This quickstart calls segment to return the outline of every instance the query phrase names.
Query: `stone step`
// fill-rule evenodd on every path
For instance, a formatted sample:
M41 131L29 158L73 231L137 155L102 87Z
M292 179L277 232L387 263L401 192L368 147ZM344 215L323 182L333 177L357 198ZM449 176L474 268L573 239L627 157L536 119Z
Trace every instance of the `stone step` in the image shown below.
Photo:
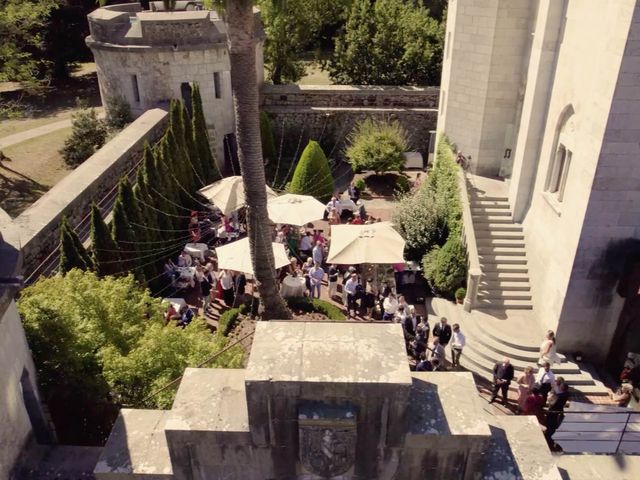
M483 274L481 278L481 282L500 282L504 281L521 283L523 282L528 284L529 278L526 273L521 273L504 270L500 271L483 271Z
M476 303L477 308L491 309L496 308L502 309L525 310L530 310L534 308L530 300L520 300L498 299L484 299L478 299Z
M472 207L471 210L473 216L502 216L511 217L511 212L507 209L485 208Z
M496 290L501 291L530 291L530 287L527 276L525 276L522 281L503 281L497 280L493 281L481 280L479 284L479 291L492 291Z
M486 325L480 325L474 321L466 321L462 326L469 342L469 341L492 352L491 357L494 363L504 357L531 363L537 363L539 356L539 349L534 347L532 348L527 345L519 346L516 341L511 340L507 343L504 342L505 335L503 335L497 339L488 334ZM565 355L559 355L563 363L567 361Z
M472 213L472 220L474 224L512 224L512 219L511 215L506 216L490 215L479 215Z
M499 236L506 232L513 232L522 235L522 226L508 222L503 223L499 222L488 223L486 222L477 222L473 218L474 225L474 229L476 232L476 237L480 238L488 236L495 238L505 238ZM489 234L483 233L484 230L490 232Z
M504 197L485 195L478 190L472 187L471 190L471 197L472 201L483 201L504 202L508 202L508 197Z
M499 255L514 256L525 256L526 253L524 247L507 247L488 245L478 245L478 251L480 255L487 254Z
M482 289L484 290L479 290L477 297L479 301L484 299L491 300L526 300L531 301L532 299L530 292L518 290L510 290L492 289L486 290Z
M479 254L479 259L481 264L485 265L490 264L505 264L522 265L526 265L527 261L526 257L522 257L510 255L497 255L487 253L489 254Z
M485 237L477 238L477 245L479 249L482 247L491 247L514 248L520 248L524 249L525 247L524 238L520 239L517 234L507 238Z
M486 208L509 209L510 207L508 202L487 200L478 200L471 198L470 204L472 208L479 207Z
M525 274L528 274L528 268L526 264L522 265L523 264L490 263L482 264L482 261L480 266L483 274L488 273L497 272Z

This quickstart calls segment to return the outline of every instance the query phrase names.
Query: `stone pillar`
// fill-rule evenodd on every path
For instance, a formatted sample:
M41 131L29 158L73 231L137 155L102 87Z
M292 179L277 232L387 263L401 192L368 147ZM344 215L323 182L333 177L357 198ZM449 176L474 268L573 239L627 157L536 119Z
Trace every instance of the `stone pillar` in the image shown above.
M561 42L566 12L566 0L540 0L526 82L526 88L517 140L509 198L513 211L514 221L521 223L529 206L536 178L541 146L545 131L548 108L557 61L559 43Z

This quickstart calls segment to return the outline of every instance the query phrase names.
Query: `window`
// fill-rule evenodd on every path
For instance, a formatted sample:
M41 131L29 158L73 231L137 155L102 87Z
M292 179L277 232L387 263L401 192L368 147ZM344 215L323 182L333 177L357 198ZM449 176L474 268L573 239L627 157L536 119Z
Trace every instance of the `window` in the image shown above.
M555 209L564 199L573 152L574 140L574 134L576 127L573 107L569 105L561 114L556 131L553 153L549 166L544 190Z
M136 103L140 103L140 95L138 81L137 75L132 75L131 78L132 84L133 98Z
M552 169L547 188L548 192L556 195L559 202L562 202L572 155L572 152L565 147L565 145L560 144L556 152L555 159L552 166Z
M216 99L218 99L222 98L221 81L220 72L214 72L214 95Z

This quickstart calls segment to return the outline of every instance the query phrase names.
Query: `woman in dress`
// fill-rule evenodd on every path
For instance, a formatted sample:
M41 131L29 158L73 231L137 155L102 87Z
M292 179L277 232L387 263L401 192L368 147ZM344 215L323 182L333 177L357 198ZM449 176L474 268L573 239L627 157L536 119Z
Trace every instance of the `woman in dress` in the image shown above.
M517 378L518 392L518 413L525 411L526 402L531 392L535 383L535 379L534 370L532 366L527 366L522 374Z
M554 332L552 330L548 330L542 343L540 347L540 356L538 364L542 366L547 362L553 365L555 363L560 363L560 359L556 351L556 341Z
M331 208L331 209L328 216L328 223L331 225L337 225L341 223L340 218L335 208Z
M219 271L218 280L218 284L222 292L222 297L225 304L229 308L233 307L235 297L234 292L234 280L232 275L230 271L223 269Z

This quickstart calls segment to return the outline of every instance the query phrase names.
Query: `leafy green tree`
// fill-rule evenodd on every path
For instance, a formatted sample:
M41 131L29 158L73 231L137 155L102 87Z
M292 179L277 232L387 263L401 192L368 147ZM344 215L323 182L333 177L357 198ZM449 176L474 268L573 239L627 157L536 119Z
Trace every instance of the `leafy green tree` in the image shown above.
M73 270L65 275L42 279L22 291L18 306L37 369L40 385L45 401L54 400L61 395L69 402L52 412L54 423L62 417L69 421L81 421L83 417L65 415L64 410L106 400L112 404L129 405L136 407L169 408L175 391L170 389L143 402L148 395L183 373L185 367L197 365L225 346L227 338L209 334L202 320L196 317L186 329L176 328L172 325L164 326L163 313L166 307L146 289L141 289L132 276L99 278L95 273ZM234 347L207 365L232 368L242 366L242 349Z
M106 111L105 123L107 127L113 130L119 130L123 128L132 121L132 115L129 103L121 96L107 97L105 112Z
M389 122L367 119L357 124L348 137L349 145L345 152L346 156L354 171L372 170L377 173L401 170L405 162L403 154L408 148L408 144L406 131L397 121Z
M421 5L403 0L355 0L343 34L336 39L334 55L329 63L329 71L333 80L342 84L383 85L439 85L444 39L444 24L440 23L430 16L428 10Z
M274 135L271 126L271 122L266 112L260 110L260 131L262 146L262 153L265 164L271 164L277 161L278 156L276 152Z
M85 248L70 224L66 215L62 217L60 225L60 248L59 271L65 273L74 268L78 268L84 270L92 268L91 259Z
M91 231L90 235L91 241L91 251L93 264L97 275L101 277L109 275L114 275L119 274L123 271L117 244L113 240L109 229L104 220L96 203L94 201L91 206Z
M334 186L333 177L326 157L320 145L311 139L303 152L294 172L288 191L292 193L307 195L311 195L324 202L328 201L331 197L334 191Z
M193 110L192 121L192 133L199 160L203 174L203 179L208 184L221 178L212 149L203 109L199 87L196 83L192 90L192 106Z
M465 284L467 272L467 254L465 246L462 243L459 235L451 235L442 248L437 246L424 256L423 261L424 276L427 281L434 292L453 298L456 290Z
M85 161L99 149L103 146L107 137L108 130L104 122L98 118L95 109L83 108L72 116L72 134L65 140L64 145L60 152L63 157L66 164L74 168Z
M50 63L43 59L44 45L44 33L49 23L51 13L57 6L57 0L3 0L0 4L0 65L0 82L20 82L31 94L41 88L49 75Z

